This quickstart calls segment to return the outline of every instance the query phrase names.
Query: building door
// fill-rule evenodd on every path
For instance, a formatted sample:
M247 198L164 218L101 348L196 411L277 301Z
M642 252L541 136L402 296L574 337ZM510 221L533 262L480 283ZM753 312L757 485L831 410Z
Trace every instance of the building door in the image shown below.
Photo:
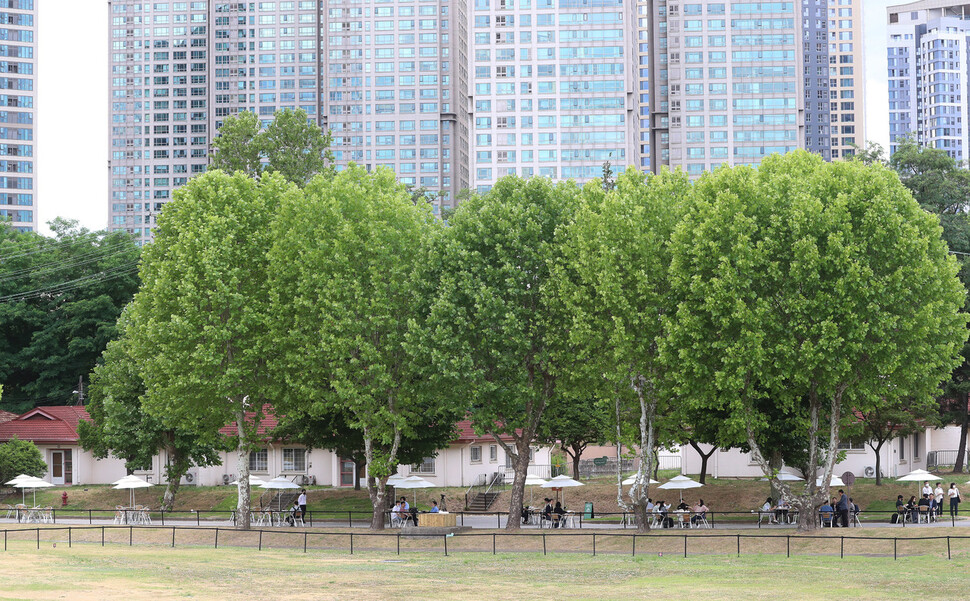
M71 450L55 450L51 452L51 472L52 484L58 485L73 484L73 479L72 453Z
M340 486L354 486L355 482L356 466L352 460L340 459Z

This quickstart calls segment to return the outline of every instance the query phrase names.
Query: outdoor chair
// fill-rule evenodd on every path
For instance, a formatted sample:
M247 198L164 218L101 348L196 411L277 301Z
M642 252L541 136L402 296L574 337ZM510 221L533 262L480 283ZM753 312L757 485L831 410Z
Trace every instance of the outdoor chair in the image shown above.
M123 524L127 522L127 508L123 506L116 506L116 512L114 518L113 523L118 524Z
M704 513L696 514L692 521L692 526L695 528L712 528L706 519L706 512Z
M862 525L861 521L859 517L859 511L852 511L852 520L854 525L858 527L862 527Z
M917 523L925 523L929 524L930 518L929 506L925 505L922 505L918 507L919 511L917 518Z
M829 527L834 527L834 512L820 512L820 523L822 527L828 526Z
M0 505L0 511L5 511L5 518L9 519L16 516L16 509L12 506L8 504L3 504L5 505Z
M40 522L47 523L53 523L53 510L52 506L48 506L38 510L38 517Z

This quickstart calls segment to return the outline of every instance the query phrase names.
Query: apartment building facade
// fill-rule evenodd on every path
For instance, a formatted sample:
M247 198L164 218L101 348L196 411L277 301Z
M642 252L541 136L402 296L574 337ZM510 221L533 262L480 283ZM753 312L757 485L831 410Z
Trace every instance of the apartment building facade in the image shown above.
M248 109L268 123L279 109L302 109L323 128L333 131L333 150L339 167L354 162L372 169L382 164L394 169L404 183L432 192L434 210L451 208L458 191L469 188L466 12L462 3L445 0L404 0L362 3L354 0L231 2L209 0L156 2L117 0L109 1L111 82L109 173L110 186L109 227L132 233L140 243L148 241L157 215L174 190L207 167L210 143L225 117Z
M22 231L36 231L38 226L36 182L37 165L35 144L36 128L37 60L36 55L37 33L37 0L0 0L0 193L0 219L5 219L15 228Z
M967 92L968 79L967 66L970 31L970 4L937 0L923 0L888 8L887 44L890 135L890 151L895 152L902 138L912 137L922 145L944 150L957 161L967 161L970 142L967 125L969 119Z

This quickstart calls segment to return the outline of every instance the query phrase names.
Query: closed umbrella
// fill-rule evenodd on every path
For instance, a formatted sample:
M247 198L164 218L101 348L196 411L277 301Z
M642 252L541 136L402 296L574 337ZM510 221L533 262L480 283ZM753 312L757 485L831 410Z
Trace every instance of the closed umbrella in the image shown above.
M134 489L139 488L146 488L154 485L134 475L129 475L115 482L114 489L128 489L130 492L130 502L129 507L134 507Z
M301 487L283 476L279 476L259 485L260 488L277 490L278 502L278 511L281 511L281 491L287 489L298 489Z
M550 488L556 490L561 490L568 487L573 487L584 486L584 484L573 479L565 475L561 475L553 478L540 486L543 488ZM565 504L564 491L562 497L563 506Z
M683 495L682 491L686 489L690 489L704 486L704 485L685 476L681 475L673 478L667 482L658 486L658 488L668 490L680 490L680 500L683 501Z

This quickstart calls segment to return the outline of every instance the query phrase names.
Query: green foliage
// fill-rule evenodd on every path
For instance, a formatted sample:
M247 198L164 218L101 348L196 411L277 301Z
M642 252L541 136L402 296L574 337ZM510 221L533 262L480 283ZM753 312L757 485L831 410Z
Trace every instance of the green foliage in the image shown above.
M73 398L80 379L86 379L108 341L117 335L116 323L122 309L131 299L138 285L136 269L140 250L126 233L89 232L72 221L56 220L51 223L54 235L51 239L34 233L21 233L5 225L0 225L0 296L7 297L0 302L0 379L7 387L1 408L20 413L40 404L65 404Z
M416 296L418 271L426 261L430 240L439 226L425 206L416 206L405 188L396 183L393 172L379 168L373 175L354 165L331 179L318 177L306 188L304 196L294 195L282 203L272 231L275 243L270 251L273 329L276 346L272 366L283 384L273 401L290 419L302 415L356 431L352 438L361 441L370 476L380 479L392 474L400 460L403 439L420 440L427 434L416 430L434 426L449 434L461 410L445 396L432 393L405 346L410 323L420 318L420 307L428 305ZM370 487L376 511L381 510L383 483Z
M270 224L283 199L299 192L277 175L269 174L257 182L240 173L231 176L217 171L193 178L188 185L178 190L159 219L155 241L146 249L141 273L143 282L130 310L130 348L146 387L144 403L148 412L161 417L167 426L189 430L214 440L220 427L236 420L238 410L259 410L265 399L265 350L269 344L266 337L269 310L268 261L266 254L273 239Z
M294 110L286 109L275 113L273 121L263 130L260 119L253 113L245 111L235 116L227 117L213 142L213 156L210 170L220 170L230 173L240 171L256 179L263 173L279 172L286 180L302 187L316 174L333 175L334 156L330 150L331 136L312 121L302 109Z
M105 458L111 455L125 461L128 468L133 470L152 465L153 456L164 450L166 457L166 480L169 484L166 493L166 506L171 507L181 478L191 465L206 466L220 464L219 451L211 442L203 445L202 440L213 440L208 436L201 437L183 428L166 426L161 419L147 412L142 404L145 387L136 362L131 353L129 338L124 334L120 338L109 343L98 366L93 370L86 408L93 421L81 421L78 425L81 446L98 458ZM123 315L120 328L124 331L125 319Z
M21 474L39 477L43 476L47 470L47 466L40 451L33 442L20 440L15 437L0 445L0 483L8 481Z
M957 351L966 339L966 316L959 313L965 296L935 218L923 212L890 170L853 161L827 164L804 151L766 158L758 170L738 166L703 176L695 185L688 208L672 239L671 284L678 300L678 310L667 318L669 336L661 345L665 360L678 383L682 401L729 411L723 426L744 434L758 453L757 435L770 425L772 413L799 417L793 426L804 437L810 473L821 467L830 475L836 457L841 425L851 410L865 411L895 397L930 398L957 363ZM807 505L818 495L811 480L801 501ZM816 441L826 423L825 449Z

